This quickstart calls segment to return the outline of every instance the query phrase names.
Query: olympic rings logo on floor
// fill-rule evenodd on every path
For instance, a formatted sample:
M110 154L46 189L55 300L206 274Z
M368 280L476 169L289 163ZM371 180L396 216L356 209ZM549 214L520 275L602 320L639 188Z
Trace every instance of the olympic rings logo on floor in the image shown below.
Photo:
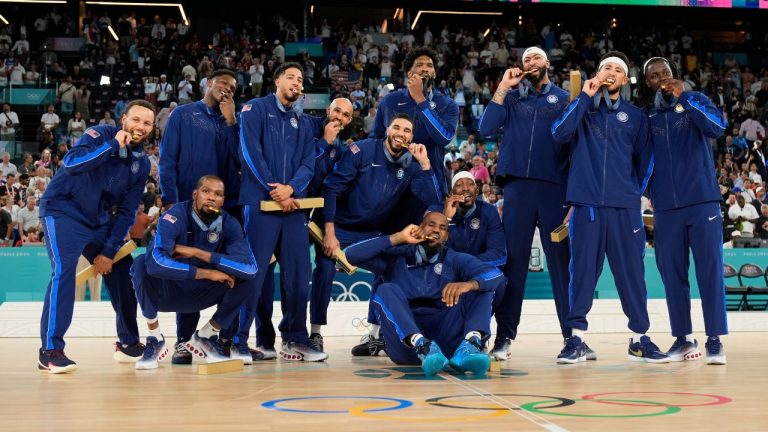
M367 317L365 318L354 317L351 323L352 325L357 331L362 332L367 331L370 327L370 325L367 319Z
M519 394L464 394L433 397L421 402L414 402L406 399L372 396L344 395L332 396L313 396L278 399L264 402L261 407L282 412L312 414L349 414L354 416L382 420L418 422L444 422L467 421L492 418L509 414L512 410L523 410L542 415L550 415L581 418L631 418L652 417L679 413L685 408L714 406L727 404L733 402L731 398L719 395L683 392L609 392L588 394L576 399L557 396ZM415 407L432 407L459 410L464 413L471 411L479 411L482 413L453 416L440 415L427 417L395 415L394 411L401 411ZM519 405L511 404L505 406L496 401L503 397L534 398L538 400ZM579 411L573 409L587 404L597 404L614 407L603 413L595 412L591 409ZM663 400L671 396L677 399L694 398L692 402L681 400L671 402ZM649 395L661 396L662 401L645 400ZM300 405L308 403L315 406L309 409L294 406L298 403ZM351 405L346 408L340 405L340 401L352 401ZM695 398L704 398L709 400L696 402ZM559 409L574 407L566 412ZM631 412L643 408L643 412ZM646 413L645 409L655 409ZM617 406L626 408L617 410Z

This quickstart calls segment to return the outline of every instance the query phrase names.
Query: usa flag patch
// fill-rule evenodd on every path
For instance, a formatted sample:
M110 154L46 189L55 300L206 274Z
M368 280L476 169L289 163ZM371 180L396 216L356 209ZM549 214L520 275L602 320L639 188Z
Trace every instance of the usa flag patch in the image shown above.
M243 105L241 112L246 112L251 110L251 104L247 104Z
M93 129L87 129L85 133L95 139L96 138L100 137L100 133Z
M174 216L170 214L166 213L163 217L163 220L169 221L171 223L175 223L177 220L178 219Z
M353 154L357 154L360 150L358 146L354 143L349 146L350 152L351 150Z

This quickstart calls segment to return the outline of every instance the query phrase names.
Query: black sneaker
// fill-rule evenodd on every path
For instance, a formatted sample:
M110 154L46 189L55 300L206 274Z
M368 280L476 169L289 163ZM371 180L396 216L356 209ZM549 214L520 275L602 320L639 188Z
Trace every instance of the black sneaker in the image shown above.
M595 361L597 360L597 356L594 350L592 350L585 342L584 347L585 345L586 355L586 360L589 361Z
M324 343L322 335L318 333L312 333L309 337L309 345L316 350L322 352L324 352Z
M351 352L353 356L378 356L382 352L386 350L386 346L383 338L374 338L372 335L368 334L361 339L361 343L352 348Z
M54 374L58 374L70 372L76 370L77 366L75 362L71 360L64 354L63 350L57 349L49 350L45 350L39 349L38 371Z
M120 363L135 363L142 358L145 349L145 345L141 343L137 343L132 345L124 345L118 341L114 343L115 351L113 355L114 360Z
M185 345L186 341L182 341L176 343L174 347L174 353L172 357L172 364L183 365L188 365L192 364L192 355L187 349Z

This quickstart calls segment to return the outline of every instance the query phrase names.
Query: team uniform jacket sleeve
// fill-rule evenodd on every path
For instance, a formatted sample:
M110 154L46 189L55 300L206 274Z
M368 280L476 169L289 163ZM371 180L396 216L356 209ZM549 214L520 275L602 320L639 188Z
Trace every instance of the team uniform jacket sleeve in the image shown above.
M384 123L384 116L385 112L384 106L380 106L376 113L374 124L368 138L374 138L378 139L386 137L386 131L387 127Z
M294 174L293 178L286 183L294 189L294 196L301 194L310 184L314 175L315 159L316 154L315 149L315 142L314 137L306 127L299 135L303 140L301 150L302 154L300 166Z
M507 260L506 240L500 218L494 216L494 217L487 218L489 221L489 225L486 237L486 247L485 252L478 254L476 257L483 262L492 266L497 267L504 265Z
M419 167L419 172L415 174L410 184L410 188L414 195L418 197L426 206L437 205L442 204L442 194L438 185L438 181L432 169L428 170L423 170Z
M553 124L551 128L552 135L556 143L561 144L575 143L574 138L577 132L583 118L586 113L591 102L591 98L584 91L568 105L563 113Z
M381 236L365 240L348 246L345 250L346 257L351 264L365 269L375 274L382 274L387 268L388 261L383 253L392 247L389 236Z
M447 145L453 138L455 134L458 122L458 118L459 110L457 105L453 103L448 104L442 118L436 111L430 107L430 102L426 100L417 105L419 109L419 113L427 120L428 129L428 133L433 142L437 143L442 146Z
M240 114L240 148L243 160L248 169L251 171L259 182L268 192L273 189L266 184L277 182L274 176L270 171L265 159L263 149L264 143L262 138L265 133L264 129L264 121L259 104L253 104L252 109Z
M351 151L346 150L332 172L328 175L323 185L324 211L325 222L334 222L335 218L337 199L348 187L350 183L354 180L358 173L360 162L362 158L362 152L355 153Z
M507 116L506 98L504 99L504 106L492 101L488 104L479 124L479 130L482 136L494 135L505 123Z
M104 134L99 134L97 138L86 132L80 138L74 147L66 153L63 159L63 169L70 175L78 175L89 171L102 164L106 163L112 155L118 155L120 147L116 139L105 140Z
M501 271L494 267L489 265L470 255L457 252L454 256L454 263L457 267L457 274L461 282L473 280L477 281L479 286L479 291L495 291L505 283L505 279Z
M135 217L141 197L143 194L146 181L149 175L149 162L145 157L142 161L142 172L130 187L124 196L122 201L118 206L105 243L100 253L106 257L112 259L116 253L126 236L130 228L135 222Z
M641 123L635 138L633 162L635 166L635 171L640 181L640 191L641 195L645 191L653 171L654 163L652 146L650 140L648 117L645 115L639 116Z
M242 235L243 231L238 222L232 218L227 218L224 225L223 240L225 245L223 253L211 252L211 262L218 270L240 279L253 279L256 275L258 268L253 254L248 244Z
M178 166L181 144L179 141L181 136L181 114L177 112L173 112L170 116L166 125L166 131L162 137L159 156L158 171L163 204L174 204L178 202L178 189L177 185L178 177Z
M714 105L711 100L701 93L693 92L683 92L679 101L687 108L692 108L692 118L696 127L700 130L709 138L719 138L724 132L727 126L727 122L724 117L721 110Z
M147 266L147 271L149 275L163 279L172 280L189 280L195 278L197 269L193 266L176 260L172 258L176 240L175 240L182 231L186 232L186 228L180 218L173 222L161 216L158 223L153 247L146 260Z

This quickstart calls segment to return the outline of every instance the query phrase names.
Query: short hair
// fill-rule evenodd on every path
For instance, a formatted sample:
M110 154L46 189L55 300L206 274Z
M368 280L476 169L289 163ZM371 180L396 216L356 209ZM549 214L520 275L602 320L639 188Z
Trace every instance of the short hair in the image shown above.
M127 104L125 109L122 115L127 115L133 106L138 106L146 108L153 112L153 116L155 113L155 109L153 105L149 102L143 99L136 99L131 101Z
M220 76L224 76L225 75L237 80L237 76L236 75L232 70L224 68L220 69L218 69L212 73L209 79L209 81L213 81L215 79Z
M424 56L428 56L432 61L434 66L436 67L438 60L438 55L433 49L425 47L421 47L419 48L413 49L409 52L404 61L404 68L406 72L410 70L418 57Z
M279 65L276 69L273 75L273 81L275 81L286 72L287 69L293 68L298 69L302 73L303 78L303 68L300 63L294 62L286 62Z
M391 126L396 119L404 119L408 121L414 126L415 124L413 120L408 114L404 113L398 113L393 116L388 125L389 126Z
M203 184L204 182L209 180L213 181L217 181L223 184L224 184L223 180L217 176L215 175L203 175L198 181L195 187L196 190L200 188Z
M615 50L611 51L609 51L604 54L601 58L599 63L606 59L610 57L617 57L623 61L627 66L628 68L630 63L628 57L623 52Z

